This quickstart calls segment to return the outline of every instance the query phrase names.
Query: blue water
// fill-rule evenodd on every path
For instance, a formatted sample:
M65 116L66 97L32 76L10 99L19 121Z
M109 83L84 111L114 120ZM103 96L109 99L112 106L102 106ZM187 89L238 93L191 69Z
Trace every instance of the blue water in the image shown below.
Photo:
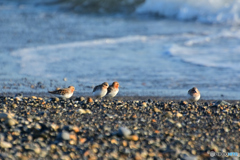
M119 81L121 87L118 95L127 96L156 96L185 97L188 89L194 86L198 87L204 99L240 99L240 87L239 83L240 77L240 53L239 8L239 1L221 1L212 5L210 1L204 0L194 3L186 0L179 1L175 0L165 1L148 0L137 6L135 11L129 15L118 13L108 13L103 15L78 13L67 10L65 4L43 4L36 1L10 1L4 1L0 3L0 79L1 93L18 92L44 93L57 87L66 87L72 84L76 89L76 95L91 95L92 87L105 81L110 82ZM62 81L66 77L68 81Z

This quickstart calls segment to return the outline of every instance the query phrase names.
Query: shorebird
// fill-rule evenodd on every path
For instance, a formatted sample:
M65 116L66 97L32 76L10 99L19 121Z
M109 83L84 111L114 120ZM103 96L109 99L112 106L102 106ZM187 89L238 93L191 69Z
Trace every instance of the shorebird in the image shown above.
M97 97L95 98L100 98L104 97L107 93L107 89L109 86L110 85L106 82L105 82L100 85L94 87L93 92L93 96Z
M113 82L111 86L108 87L108 90L106 96L108 98L112 98L116 96L119 91L119 83L117 82Z
M20 101L22 101L23 95L22 93L17 93L15 96L15 100Z
M54 91L48 91L48 93L55 94L59 96L60 97L61 97L65 99L69 98L73 95L75 88L72 86L67 87L69 88L58 89Z
M193 102L197 102L200 98L200 94L199 90L195 87L194 87L188 91L188 99Z

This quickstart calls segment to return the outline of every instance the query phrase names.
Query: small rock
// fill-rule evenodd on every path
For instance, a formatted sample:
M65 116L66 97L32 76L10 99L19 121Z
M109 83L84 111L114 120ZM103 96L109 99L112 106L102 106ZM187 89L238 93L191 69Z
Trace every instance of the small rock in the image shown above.
M229 131L228 127L224 127L224 131L226 132L230 132Z
M181 101L180 104L183 105L187 105L189 103L186 101Z
M171 111L167 111L165 114L166 117L172 117L172 112Z
M176 126L179 128L183 127L182 126L182 124L178 122L177 121Z
M111 144L115 144L118 145L118 141L116 139L112 139L111 142Z
M128 144L126 140L125 139L122 143L124 147L127 147Z
M8 119L6 123L8 124L6 125L13 126L18 122L14 119L10 118L11 119Z
M78 127L77 126L73 126L72 130L76 133L78 133L80 131Z
M181 113L177 112L176 117L180 118L181 117L183 116Z
M155 106L153 110L155 111L153 112L160 113L161 113L161 110L156 107Z
M69 132L68 132L64 130L63 130L61 134L61 138L64 140L70 140L70 136Z
M77 140L77 136L73 133L70 134L70 139L74 140L75 142Z
M136 135L131 135L130 137L129 135L127 139L130 140L134 141L138 141L139 137Z
M87 114L92 114L91 110L87 109L85 110Z
M13 109L14 108L17 108L18 107L17 104L13 103L15 104L12 104Z
M130 130L126 127L120 127L118 131L118 135L121 136L127 137L131 135L131 130Z
M8 114L4 113L0 113L0 119L7 119L8 118Z
M56 130L60 127L59 126L55 124L51 124L51 128L55 131L58 131Z
M223 100L219 101L212 102L216 104L214 105L222 105L220 106L226 105L230 105L230 103Z
M37 130L41 130L42 127L41 126L39 123L37 123L34 125L34 129Z
M146 102L142 102L142 106L146 107L147 105L147 103Z
M30 97L33 99L37 99L37 97L35 96Z
M94 100L90 97L88 97L87 101L88 103L92 103L93 101Z
M78 108L78 112L81 114L86 114L86 111L85 110L80 108L79 110Z
M84 97L80 97L80 101L84 101L86 99Z
M85 138L80 138L79 142L82 144L86 142L87 139Z
M3 148L12 148L12 144L8 142L2 141L0 141L0 147Z

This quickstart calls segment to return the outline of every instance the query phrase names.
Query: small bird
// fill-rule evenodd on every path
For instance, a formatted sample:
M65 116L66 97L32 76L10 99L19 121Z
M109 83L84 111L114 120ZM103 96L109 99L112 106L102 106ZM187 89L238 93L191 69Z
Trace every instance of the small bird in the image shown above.
M200 98L200 94L199 90L195 87L194 87L188 91L188 99L193 102L197 102Z
M108 90L109 84L106 82L105 82L100 85L94 87L93 92L93 96L97 97L95 98L100 98L104 97L107 93L107 88Z
M108 87L108 91L106 95L107 98L112 98L116 96L119 91L119 83L117 82L113 82L111 86Z
M59 96L60 97L61 97L65 99L69 98L73 95L75 88L72 86L67 87L69 88L58 89L54 91L48 91L48 93L55 94Z
M15 96L15 100L18 101L22 101L23 95L22 93L17 93Z

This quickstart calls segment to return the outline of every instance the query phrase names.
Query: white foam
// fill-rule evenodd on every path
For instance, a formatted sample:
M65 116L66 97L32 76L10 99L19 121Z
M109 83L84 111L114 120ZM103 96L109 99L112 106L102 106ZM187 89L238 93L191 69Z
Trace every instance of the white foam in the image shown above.
M157 14L170 18L176 18L180 20L195 20L195 19L200 22L209 23L232 23L230 24L240 23L240 1L238 0L202 0L198 1L188 0L146 0L142 5L137 8L136 13L150 13Z
M227 68L234 69L232 70L240 71L240 67L239 58L240 57L239 53L240 47L231 48L231 49L222 48L222 49L214 47L210 47L206 48L202 47L191 47L183 45L182 46L178 45L174 45L169 48L168 52L171 55L179 58L186 62L198 65L200 65L208 67Z
M75 42L61 44L51 45L47 45L20 49L12 52L11 55L18 58L17 62L18 62L20 66L19 71L20 74L35 76L39 76L43 77L52 78L55 76L60 76L58 75L62 73L58 73L59 70L65 71L66 70L73 71L77 72L78 68L75 66L84 67L84 65L78 63L83 60L84 59L89 63L90 59L93 64L98 62L100 59L95 58L91 59L91 55L94 56L98 55L98 52L105 51L104 55L106 55L108 47L114 47L116 51L120 47L114 44L119 44L123 43L125 44L135 42L143 42L150 37L137 35L135 36L131 36L116 38L108 38L96 40L92 40ZM67 61L72 64L65 67L60 64L66 64ZM105 64L98 65L100 70L100 66ZM80 52L82 54L76 54ZM122 56L119 54L120 58ZM62 75L63 77L67 75ZM66 73L68 72L63 72Z

